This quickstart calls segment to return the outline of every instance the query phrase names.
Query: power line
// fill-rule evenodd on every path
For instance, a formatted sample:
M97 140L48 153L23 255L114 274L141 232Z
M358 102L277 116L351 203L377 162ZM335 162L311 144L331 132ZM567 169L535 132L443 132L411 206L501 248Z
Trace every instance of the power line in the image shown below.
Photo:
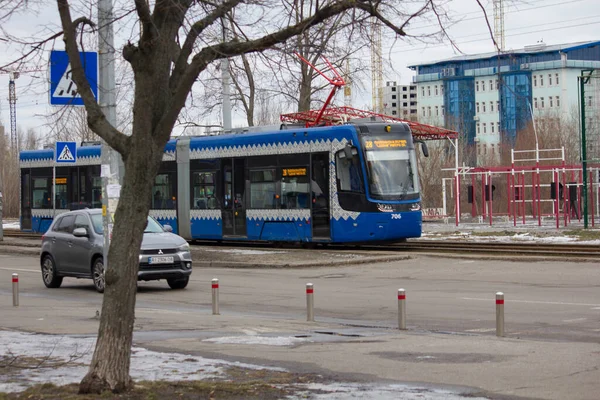
M588 23L584 24L578 24L561 27L555 27L525 32L514 33L512 34L507 34L506 37L529 34L546 32L551 31L557 31L565 29L575 28L585 26L600 24L600 21L597 21ZM415 48L410 47L402 48L397 49L393 51L389 51L388 54L396 54L408 52L427 50L428 49L442 47L446 47L448 43L442 43L440 44L432 45L423 47ZM490 40L489 36L486 38L469 40L460 42L455 42L456 45L479 42ZM542 24L545 26L548 24Z

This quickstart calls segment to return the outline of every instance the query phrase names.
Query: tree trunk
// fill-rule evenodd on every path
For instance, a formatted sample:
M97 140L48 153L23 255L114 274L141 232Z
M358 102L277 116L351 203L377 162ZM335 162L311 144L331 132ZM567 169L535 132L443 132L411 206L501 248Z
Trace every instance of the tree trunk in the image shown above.
M105 294L103 300L99 334L89 371L80 384L79 393L100 393L106 390L110 390L116 393L131 389L132 383L129 373L137 283L141 242L146 225L145 217L149 211L153 179L157 172L162 158L163 146L158 146L149 139L150 143L135 143L131 148L141 149L145 147L145 151L130 152L125 162L124 182L114 219L120 223L115 225L109 251L110 263L105 271ZM144 139L142 135L137 135L137 140ZM148 109L148 119L153 115Z

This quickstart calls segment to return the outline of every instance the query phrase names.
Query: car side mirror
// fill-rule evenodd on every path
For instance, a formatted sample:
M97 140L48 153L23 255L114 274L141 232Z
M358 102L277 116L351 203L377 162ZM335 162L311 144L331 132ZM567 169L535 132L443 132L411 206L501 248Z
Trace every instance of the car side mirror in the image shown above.
M173 232L173 228L169 225L164 225L163 227L165 232L171 232L169 233Z
M88 233L86 229L86 228L81 227L79 228L74 229L73 234L76 237L88 237Z

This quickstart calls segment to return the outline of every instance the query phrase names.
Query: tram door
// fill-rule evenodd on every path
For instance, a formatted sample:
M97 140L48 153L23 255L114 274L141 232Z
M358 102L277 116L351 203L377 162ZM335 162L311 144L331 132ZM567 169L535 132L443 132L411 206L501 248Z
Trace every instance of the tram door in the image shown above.
M245 199L245 170L244 159L223 160L222 168L223 190L222 208L223 226L223 236L232 236L247 237L246 226Z
M330 198L329 193L329 154L325 152L323 153L315 153L311 155L311 200L311 214L313 239L322 240L330 239L330 207L329 202Z
M32 228L31 196L30 179L30 174L29 170L22 170L21 193L21 230L31 230Z

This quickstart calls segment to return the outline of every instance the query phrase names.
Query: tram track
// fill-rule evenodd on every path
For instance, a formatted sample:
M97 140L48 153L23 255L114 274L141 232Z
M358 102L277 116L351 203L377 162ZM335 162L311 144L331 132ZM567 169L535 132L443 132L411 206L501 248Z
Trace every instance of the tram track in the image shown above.
M483 242L411 239L406 242L400 243L375 244L367 243L352 245L336 245L316 246L315 251L326 250L355 251L359 250L366 251L390 251L423 253L485 255L516 257L521 256L531 256L560 259L577 258L600 259L600 245L569 243L538 243L502 242ZM254 242L234 242L222 243L211 241L199 241L192 244L217 247L274 248L274 243ZM33 240L41 240L42 235L34 233L15 230L4 230L4 236ZM278 244L276 248L300 248L300 244Z
M458 241L434 241L412 240L404 243L397 243L385 245L369 245L361 246L362 249L387 251L394 250L398 251L465 254L480 255L508 256L512 257L525 256L532 256L561 259L576 258L596 258L600 259L600 246L596 245L578 244L564 244L503 242L480 242Z

